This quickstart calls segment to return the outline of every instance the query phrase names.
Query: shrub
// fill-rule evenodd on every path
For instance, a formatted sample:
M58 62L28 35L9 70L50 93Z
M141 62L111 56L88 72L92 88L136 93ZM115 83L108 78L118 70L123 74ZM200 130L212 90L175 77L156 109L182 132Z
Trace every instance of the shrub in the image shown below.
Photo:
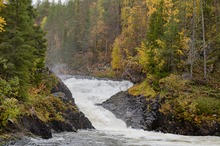
M180 122L183 120L190 121L198 122L200 121L195 121L196 119L196 107L197 103L190 99L188 99L183 96L175 99L167 100L162 106L160 110L163 113L167 115L168 114L172 114L174 118Z
M175 92L179 92L185 89L186 87L187 89L187 82L188 82L187 80L183 80L181 77L174 74L171 74L170 76L163 78L159 81L160 87L162 89L164 89Z
M3 100L0 106L0 128L1 128L5 127L8 123L8 120L15 121L17 117L18 117L20 113L20 109L18 104L18 100L14 98L5 98L7 99Z
M218 99L217 99L210 97L201 97L196 100L197 104L197 110L199 115L214 115L212 114L220 115L220 100Z
M15 78L11 78L9 81L3 80L5 79L0 78L0 102L2 102L4 98L9 97L17 97L19 92L18 93L19 89L19 79L17 77L13 77Z
M63 120L62 115L63 112L67 109L66 104L62 102L59 98L51 96L47 96L49 97L39 97L35 98L35 99L32 104L33 104L34 109L35 113L41 120L46 122L54 119L62 121Z

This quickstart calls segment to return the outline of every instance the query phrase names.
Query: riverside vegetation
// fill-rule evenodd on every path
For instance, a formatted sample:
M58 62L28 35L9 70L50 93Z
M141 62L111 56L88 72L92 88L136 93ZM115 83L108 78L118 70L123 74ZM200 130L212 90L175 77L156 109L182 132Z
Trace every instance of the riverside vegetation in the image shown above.
M61 93L51 94L51 90L57 83L54 75L49 73L45 67L45 61L51 69L60 63L64 68L61 73L75 74L79 73L107 77L128 79L137 84L127 92L135 97L142 96L147 100L160 100L159 112L176 122L189 122L199 126L205 123L209 126L216 125L216 131L219 132L220 112L220 50L219 27L220 5L218 0L186 0L182 1L172 0L82 0L70 0L64 4L60 2L51 4L48 0L36 3L37 14L31 4L31 0L10 0L3 4L3 0L0 0L0 109L0 124L1 140L10 137L11 133L17 132L30 133L41 135L38 129L29 129L33 126L21 128L31 121L35 121L36 126L46 130L44 138L51 137L50 129L61 131L68 129L74 130L80 128L92 127L92 125L77 127L76 123L69 123L81 115L70 96L66 103L65 96ZM73 115L67 120L68 115ZM47 31L46 35L42 30ZM47 38L48 49L46 45ZM81 121L86 123L85 119Z
M0 0L0 78L0 145L4 144L4 141L19 137L23 135L35 134L44 138L51 138L51 129L58 131L75 131L82 128L93 128L91 124L85 116L80 112L75 104L71 94L58 78L45 67L45 52L47 48L46 44L45 33L36 23L35 19L36 17L36 10L33 8L31 0L10 0L3 3L3 0ZM89 126L86 126L86 121ZM52 89L56 87L56 90Z
M65 3L51 3L47 0L37 3L37 9L39 13L38 20L44 30L48 32L47 36L48 44L48 55L47 62L50 67L55 67L55 64L60 64L64 66L62 73L84 74L104 77L128 79L135 83L134 87L128 90L131 95L138 96L145 96L146 100L156 100L158 96L160 100L160 107L159 111L168 117L180 123L187 121L195 125L200 126L202 122L211 126L213 121L219 125L220 121L220 53L219 49L220 45L219 27L220 19L220 4L218 0L185 0L181 1L173 0L99 0L70 0ZM218 127L215 131L219 131Z

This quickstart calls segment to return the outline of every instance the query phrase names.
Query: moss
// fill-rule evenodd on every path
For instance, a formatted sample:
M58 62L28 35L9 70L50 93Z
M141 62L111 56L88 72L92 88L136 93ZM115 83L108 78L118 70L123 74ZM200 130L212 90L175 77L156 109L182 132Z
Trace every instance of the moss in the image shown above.
M143 81L142 83L134 85L135 86L131 87L128 91L131 95L137 96L142 95L148 97L154 97L156 96L156 92L154 90L147 81L147 80Z

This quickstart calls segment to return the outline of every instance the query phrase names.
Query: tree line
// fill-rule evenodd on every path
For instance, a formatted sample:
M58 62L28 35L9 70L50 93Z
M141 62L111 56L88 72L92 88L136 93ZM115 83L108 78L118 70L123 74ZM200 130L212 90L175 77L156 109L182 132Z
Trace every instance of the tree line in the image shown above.
M68 68L76 70L85 67L84 70L89 70L93 69L93 65L100 66L110 66L116 76L132 76L132 74L138 74L148 78L160 79L173 73L180 74L189 79L204 82L211 80L216 83L215 78L219 72L220 53L219 48L220 41L219 30L219 18L220 14L219 10L220 6L218 0L185 0L181 1L175 0L141 0L137 1L133 0L70 0L65 3L51 3L47 0L38 3L37 8L40 14L38 17L42 27L48 32L47 37L48 42L47 63L52 65L57 63L66 64Z
M31 0L11 0L5 1L1 0L0 3L0 131L2 131L9 121L15 122L18 117L23 114L27 114L30 107L34 106L33 101L41 99L43 100L46 96L50 94L50 89L52 85L51 76L46 73L45 62L46 41L45 37L45 33L35 22L36 14L36 10L33 8Z

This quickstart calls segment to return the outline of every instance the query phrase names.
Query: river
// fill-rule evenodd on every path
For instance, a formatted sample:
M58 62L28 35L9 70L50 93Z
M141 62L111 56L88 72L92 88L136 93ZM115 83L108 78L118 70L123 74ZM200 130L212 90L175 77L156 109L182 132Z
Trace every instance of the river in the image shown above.
M156 132L151 132L140 130L132 129L126 126L126 125L122 120L118 119L109 111L96 104L101 103L115 94L120 91L124 91L133 85L127 81L122 81L100 80L92 78L86 78L72 77L70 78L66 78L64 82L72 92L74 98L76 103L80 109L89 118L96 130L81 130L76 133L72 132L56 133L53 134L53 138L47 140L36 138L25 137L19 141L14 144L20 146L27 146L31 145L38 146L220 146L220 137L208 136L186 136L160 133Z

